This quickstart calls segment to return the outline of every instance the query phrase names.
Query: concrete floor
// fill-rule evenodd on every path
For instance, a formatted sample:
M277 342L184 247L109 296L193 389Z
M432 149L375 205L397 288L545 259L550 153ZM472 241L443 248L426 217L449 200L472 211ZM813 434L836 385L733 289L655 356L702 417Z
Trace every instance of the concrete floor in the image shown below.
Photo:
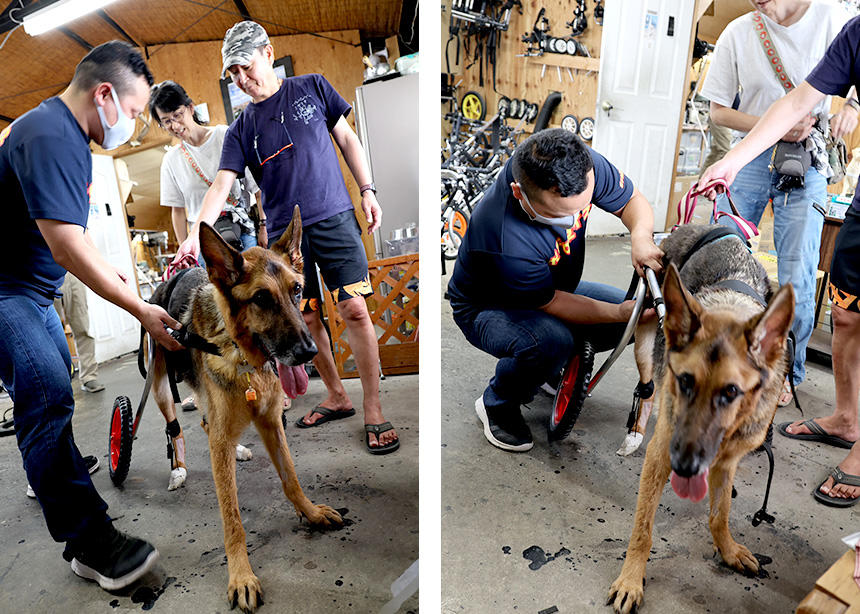
M179 414L186 435L189 475L185 487L168 493L169 463L165 456L164 422L151 396L134 443L130 474L121 490L111 484L107 467L108 423L114 397L126 394L136 408L144 384L132 355L101 364L100 378L108 389L94 395L76 390L75 436L81 453L98 455L102 466L92 477L119 529L146 538L161 551L155 570L124 591L109 593L75 576L61 556L62 546L50 539L37 501L25 497L26 481L14 437L0 438L0 479L3 503L0 523L0 612L74 613L123 612L146 610L198 613L227 612L227 573L221 523L210 467L206 437L199 425L199 412ZM277 613L377 612L392 598L391 585L418 557L418 375L388 377L380 384L386 416L397 428L402 442L400 450L388 456L372 456L364 450L362 415L304 431L289 423L287 437L303 488L311 500L346 511L347 526L336 532L314 532L299 521L281 489L280 483L256 431L251 426L241 440L255 454L253 460L238 464L239 498L252 566L263 586L266 604L258 611ZM324 388L319 379L311 379L307 394L295 401L288 415L291 422L322 400ZM362 396L358 379L344 382L348 392L359 408ZM418 593L405 602L400 612L418 611Z
M541 393L523 412L536 440L532 451L518 455L499 450L487 443L472 405L493 373L495 359L470 346L453 322L447 300L442 304L442 613L548 612L611 612L605 605L608 588L620 571L631 530L639 478L647 440L634 456L623 458L614 453L623 439L634 386L638 380L631 347L624 353L588 399L569 439L554 445L547 444L546 427L552 399ZM825 507L814 501L810 492L845 455L846 450L785 439L777 434L774 438L776 469L768 510L777 518L773 525L752 526L750 520L762 503L767 472L767 457L763 454L749 456L741 462L735 483L739 494L733 503L730 525L736 539L755 552L772 558L764 577L750 578L735 573L714 557L707 521L707 503L691 504L666 489L656 515L653 551L646 572L647 583L642 613L666 614L712 612L752 613L791 612L812 588L816 579L847 550L840 538L858 530L858 511ZM585 278L627 288L632 272L628 240L619 238L589 240ZM833 376L829 367L809 362L807 380L798 391L807 418L831 413L834 400ZM778 410L775 422L797 419L800 415L793 406ZM595 370L607 354L597 356Z

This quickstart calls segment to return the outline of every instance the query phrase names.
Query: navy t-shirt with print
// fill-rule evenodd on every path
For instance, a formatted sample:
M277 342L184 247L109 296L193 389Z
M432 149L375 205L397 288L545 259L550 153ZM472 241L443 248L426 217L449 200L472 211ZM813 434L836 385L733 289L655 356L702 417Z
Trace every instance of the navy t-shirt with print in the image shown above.
M817 90L825 94L834 95L845 97L853 84L860 90L860 17L855 17L847 23L833 41L818 64L807 77L806 81ZM856 191L851 206L860 213L860 191Z
M474 211L459 250L455 268L448 286L448 294L455 313L487 309L536 309L550 302L556 290L573 292L579 283L584 262L585 234L588 215L593 205L613 214L622 209L632 197L633 183L600 154L589 148L594 167L594 190L591 204L579 213L573 226L569 229L541 224L530 220L509 187L513 179L510 160Z
M295 204L299 205L303 224L308 225L353 208L330 134L337 122L351 111L351 107L321 74L310 74L285 79L276 94L259 103L250 103L228 129L223 146L220 168L243 174L247 165L262 191L270 243L278 239L289 224Z
M57 97L45 101L16 120L0 133L0 191L3 195L6 232L0 244L0 295L25 295L44 305L50 305L61 286L66 270L56 263L35 221L39 219L57 220L86 227L89 211L89 195L92 173L92 160L88 138L67 106Z

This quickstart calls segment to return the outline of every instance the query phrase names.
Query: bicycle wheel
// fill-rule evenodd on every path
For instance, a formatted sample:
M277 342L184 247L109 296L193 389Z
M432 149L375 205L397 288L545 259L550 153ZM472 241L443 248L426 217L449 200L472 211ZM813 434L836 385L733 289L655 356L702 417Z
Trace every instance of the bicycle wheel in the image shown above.
M115 399L111 415L109 434L109 471L111 480L115 486L120 486L127 477L130 465L133 436L133 418L130 400L125 396L120 396Z
M585 342L565 368L555 396L548 424L548 437L550 441L559 441L568 437L581 411L584 402L587 396L587 389L593 366L594 354L590 342Z
M447 260L452 260L456 259L458 250L466 231L468 224L468 214L460 207L452 206L443 213L444 222L442 228L442 235L441 240L443 257Z

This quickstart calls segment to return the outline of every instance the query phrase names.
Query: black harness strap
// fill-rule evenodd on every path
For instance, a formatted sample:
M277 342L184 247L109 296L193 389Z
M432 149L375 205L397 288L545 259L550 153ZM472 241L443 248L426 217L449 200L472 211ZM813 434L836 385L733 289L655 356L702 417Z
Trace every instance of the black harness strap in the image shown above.
M718 225L713 225L709 231L701 236L699 238L684 255L676 265L680 271L692 255L701 248L710 243L730 235L734 235L741 239L745 245L749 246L746 240L738 230L724 226Z
M721 288L730 290L750 296L752 298L765 309L767 305L763 297L755 290L747 284L738 280L730 279L726 279L711 285L712 288Z

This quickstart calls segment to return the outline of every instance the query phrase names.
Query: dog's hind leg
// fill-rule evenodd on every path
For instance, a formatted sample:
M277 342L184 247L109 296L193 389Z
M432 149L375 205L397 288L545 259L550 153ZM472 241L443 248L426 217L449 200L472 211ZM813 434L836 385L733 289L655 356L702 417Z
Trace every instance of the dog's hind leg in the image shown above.
M255 424L281 480L284 492L300 517L305 517L312 525L328 527L333 526L341 526L343 522L339 513L331 507L324 505L315 505L305 496L298 481L293 461L289 451L280 414L282 410L278 407L277 411L271 411L265 412L255 418Z
M621 573L610 587L607 604L612 604L617 613L628 614L636 609L641 604L644 592L644 573L652 542L652 533L655 514L662 492L671 470L669 454L669 446L672 428L669 422L669 411L662 411L654 435L648 446L642 471L632 534Z
M157 346L153 362L150 366L153 372L152 392L158 407L165 419L168 442L168 451L171 463L171 471L168 486L169 491L175 490L185 483L187 475L187 467L185 461L185 444L184 435L176 417L174 402L169 384L166 367L166 356L161 348Z
M759 564L757 560L748 548L736 542L731 535L728 524L731 501L731 493L735 472L738 464L743 455L736 453L730 457L720 456L711 466L708 477L710 493L710 506L709 523L714 543L715 550L719 552L726 564L739 571L748 574L754 574L758 572Z

